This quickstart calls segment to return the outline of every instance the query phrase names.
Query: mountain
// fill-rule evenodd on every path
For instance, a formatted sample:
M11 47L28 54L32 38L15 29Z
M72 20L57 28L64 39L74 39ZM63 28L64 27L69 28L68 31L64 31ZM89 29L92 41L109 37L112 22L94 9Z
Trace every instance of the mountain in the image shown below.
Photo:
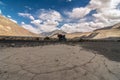
M52 38L57 38L57 34L61 34L65 35L67 39L71 39L80 37L84 37L85 35L85 37L89 35L91 33L89 32L82 33L82 32L71 33L67 33L61 30L57 30L47 33L43 33L48 35L45 36L48 36Z
M120 37L120 23L114 25L113 26L100 29L94 31L87 37L94 39L100 39L109 38ZM95 36L91 37L91 35L93 35ZM95 35L93 34L97 34Z
M55 30L51 32L43 32L42 34L43 36L47 36L53 38L57 38L57 34L64 34L65 35L67 33L61 30Z
M116 29L120 29L120 23L113 25L113 27L111 28Z
M35 34L31 32L30 32L27 30L21 27L15 23L5 17L4 18L1 14L0 17L0 36L39 36Z
M120 23L116 24L112 26L109 26L104 28L98 29L92 32L84 32L70 33L66 34L66 38L71 39L83 38L90 39L114 39L119 38L120 40Z
M78 32L76 33L70 33L66 34L66 38L70 39L82 37L86 37L92 33L90 32Z

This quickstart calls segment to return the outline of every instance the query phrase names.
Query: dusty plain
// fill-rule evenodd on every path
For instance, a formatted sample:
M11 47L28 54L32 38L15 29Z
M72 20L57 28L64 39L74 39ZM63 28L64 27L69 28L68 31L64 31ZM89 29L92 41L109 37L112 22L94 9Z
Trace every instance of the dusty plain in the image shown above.
M36 45L29 45L34 43L32 43L26 44L30 46L16 46L20 44L11 44L11 46L3 46L9 44L7 43L0 43L0 80L120 80L120 42L79 42L77 43L63 44L57 43L59 44Z

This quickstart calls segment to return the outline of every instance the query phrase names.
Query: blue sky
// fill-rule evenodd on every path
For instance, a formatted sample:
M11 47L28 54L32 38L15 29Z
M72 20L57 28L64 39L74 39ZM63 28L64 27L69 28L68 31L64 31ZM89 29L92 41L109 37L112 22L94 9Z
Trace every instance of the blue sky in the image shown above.
M120 14L120 1L118 0L106 0L108 1L102 0L0 0L0 8L1 14L7 17L11 20L15 22L24 28L25 28L35 33L48 32L58 29L60 29L64 31L69 33L76 32L86 32L90 31L107 26L112 25L111 22L114 24L115 23L119 22L119 20L118 18L120 17L119 12ZM108 10L108 12L105 11Z
M62 14L62 12L63 14L65 10L70 11L75 7L79 7L83 6L83 7L87 5L89 2L89 0L75 0L71 1L67 0L2 0L0 1L4 3L4 5L0 5L0 9L2 10L3 14L7 16L8 15L9 15L14 19L18 21L20 25L20 22L25 21L26 23L26 20L20 18L22 17L18 16L19 11L20 12L24 13L24 12L33 14L34 15L36 14L38 10L43 9L48 10L50 9L58 11Z

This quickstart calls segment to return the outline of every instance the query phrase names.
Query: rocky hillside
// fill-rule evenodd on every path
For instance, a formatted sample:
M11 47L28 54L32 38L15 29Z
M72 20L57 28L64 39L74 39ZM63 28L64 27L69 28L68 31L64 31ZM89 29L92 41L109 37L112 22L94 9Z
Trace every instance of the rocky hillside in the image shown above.
M1 14L0 17L0 36L39 36L35 34L30 32L27 30L21 27L15 23L5 17L4 18Z
M117 24L107 28L104 28L96 30L95 31L91 33L91 35L96 34L95 36L91 37L91 38L96 39L109 38L111 38L120 37L120 23ZM90 35L88 36L90 37Z

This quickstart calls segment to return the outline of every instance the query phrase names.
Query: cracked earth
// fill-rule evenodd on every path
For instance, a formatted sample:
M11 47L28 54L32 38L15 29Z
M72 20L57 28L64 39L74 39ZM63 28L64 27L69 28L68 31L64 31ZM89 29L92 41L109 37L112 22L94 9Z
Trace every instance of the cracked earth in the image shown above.
M66 45L62 44L58 44L60 45L51 45L34 47L30 47L12 48L6 48L0 49L0 80L120 80L120 62L110 60L103 55L97 54L99 52L95 51L86 49L77 45L75 46Z

